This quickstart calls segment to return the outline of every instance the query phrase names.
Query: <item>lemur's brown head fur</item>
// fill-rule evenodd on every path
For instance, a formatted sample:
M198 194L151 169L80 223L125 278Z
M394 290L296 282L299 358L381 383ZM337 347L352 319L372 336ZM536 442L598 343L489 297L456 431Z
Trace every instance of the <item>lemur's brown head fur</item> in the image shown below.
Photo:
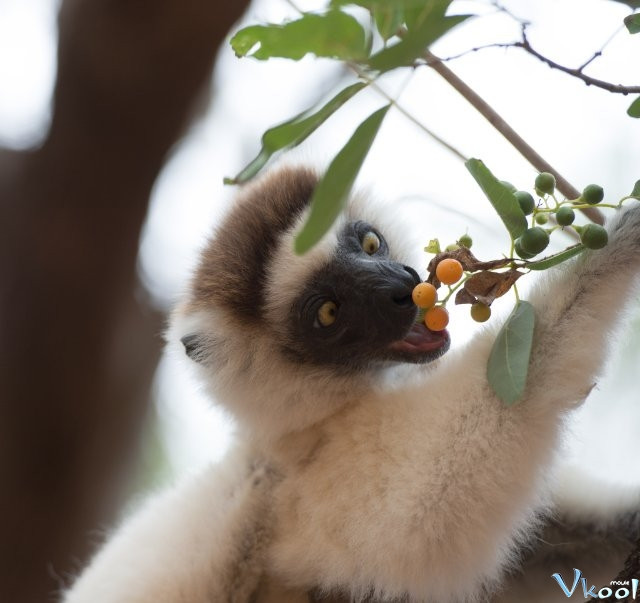
M247 321L258 322L262 319L265 301L266 269L281 236L293 226L300 215L308 205L318 178L314 170L303 168L286 168L269 175L260 181L259 186L250 185L217 229L209 244L204 250L193 280L192 300L196 306L220 305L241 316Z

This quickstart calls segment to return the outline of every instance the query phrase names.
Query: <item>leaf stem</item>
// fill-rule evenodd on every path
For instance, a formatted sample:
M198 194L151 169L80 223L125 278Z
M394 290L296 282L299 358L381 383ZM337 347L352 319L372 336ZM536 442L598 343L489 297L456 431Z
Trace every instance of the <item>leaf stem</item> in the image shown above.
M384 97L390 104L415 125L438 143L444 147L463 161L469 160L462 152L439 136L422 123L410 113L376 83L376 78L372 78L354 63L348 63L349 65L359 77L367 82L371 88Z
M466 281L471 277L473 273L465 273L464 277L460 280L453 286L448 286L449 290L448 294L446 295L444 299L439 302L444 306L448 303L449 300L455 292L457 292L460 287L463 286Z
M593 208L593 206L588 204L580 204L572 205L570 202L567 206L571 207L572 209L576 209L581 210L589 208ZM620 209L622 203L614 204L607 204L599 203L598 208Z

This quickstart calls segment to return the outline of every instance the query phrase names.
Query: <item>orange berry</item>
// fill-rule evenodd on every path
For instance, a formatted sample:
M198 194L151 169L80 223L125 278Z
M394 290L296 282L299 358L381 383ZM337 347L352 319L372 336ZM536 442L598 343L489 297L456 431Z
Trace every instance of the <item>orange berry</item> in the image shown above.
M427 309L432 307L435 305L437 298L437 290L431 283L423 282L415 286L412 292L412 299L415 305L420 308Z
M432 331L441 331L445 329L449 321L449 314L445 307L441 306L434 306L425 312L424 322L428 329Z
M459 281L463 274L463 268L460 262L453 258L446 258L439 262L436 268L436 276L443 284L450 285Z

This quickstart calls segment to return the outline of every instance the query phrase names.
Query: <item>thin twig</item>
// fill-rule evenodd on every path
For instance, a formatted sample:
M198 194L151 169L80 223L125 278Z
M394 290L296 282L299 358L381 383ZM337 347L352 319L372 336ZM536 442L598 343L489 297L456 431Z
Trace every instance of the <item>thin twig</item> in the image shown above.
M518 46L518 42L509 42L505 43L493 43L479 46L471 48L457 54L438 58L443 62L447 62L459 59L464 57L470 54L483 50L495 48L513 48ZM422 63L416 63L416 66L420 65Z
M301 15L303 15L304 14L302 10L292 1L294 0L285 0L286 3L298 13Z
M582 73L584 69L596 59L602 56L602 50L600 50L596 52L580 66L577 69L578 72Z
M587 66L597 58L600 57L605 49L624 27L622 24L621 26L616 29L603 44L600 49L596 52L584 63L577 69L582 72Z
M596 59L602 56L604 50L612 41L624 27L623 25L620 25L607 39L603 44L599 50L595 52L592 56L579 67L577 69L581 72L590 64Z
M587 85L597 87L613 93L617 93L625 95L632 93L640 93L640 86L627 86L619 84L615 84L594 78L583 73L583 69L600 53L596 53L588 62L578 68L570 68L556 62L541 54L531 46L526 34L526 29L523 25L522 32L522 40L513 44L513 46L521 48L550 67L568 74L581 80Z
M410 113L394 98L390 95L377 84L375 80L353 63L348 63L349 65L359 77L365 80L371 88L381 95L403 115L413 123L420 129L439 144L444 147L464 162L468 160L468 157L464 155L461 151L432 131Z
M427 64L439 74L493 125L539 172L549 172L555 175L558 190L568 199L577 199L580 195L579 191L574 187L518 134L493 108L434 55L430 51L426 51L424 55ZM593 207L582 211L592 221L599 224L604 224L604 219L602 213Z
M505 14L513 20L520 24L521 26L525 26L530 23L525 19L518 17L506 7L496 0L492 0L489 4L495 8L496 12L500 12Z
M502 43L493 43L471 48L458 54L439 58L440 61L447 62L461 58L469 54L483 50L495 48L519 48L530 54L550 67L556 69L581 80L587 85L597 87L611 92L625 95L629 94L640 93L640 86L630 86L619 84L615 84L589 76L584 73L584 69L603 54L604 49L618 33L620 29L618 29L606 40L601 49L594 53L590 58L577 68L572 68L562 65L543 55L531 46L531 44L526 34L527 22L521 22L522 35L522 39L518 41Z

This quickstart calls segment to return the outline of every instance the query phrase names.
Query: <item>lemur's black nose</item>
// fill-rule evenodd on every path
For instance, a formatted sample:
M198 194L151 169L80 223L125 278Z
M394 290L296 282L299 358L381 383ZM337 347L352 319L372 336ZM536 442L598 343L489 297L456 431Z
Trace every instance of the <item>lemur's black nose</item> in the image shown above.
M412 294L413 289L420 281L419 276L415 270L408 266L403 265L399 271L399 281L398 283L392 292L392 299L395 304L402 307L413 307Z
M421 280L418 274L414 269L409 266L404 265L406 266L403 266L404 270L410 274L413 277L415 286L416 285L418 284L422 281Z

